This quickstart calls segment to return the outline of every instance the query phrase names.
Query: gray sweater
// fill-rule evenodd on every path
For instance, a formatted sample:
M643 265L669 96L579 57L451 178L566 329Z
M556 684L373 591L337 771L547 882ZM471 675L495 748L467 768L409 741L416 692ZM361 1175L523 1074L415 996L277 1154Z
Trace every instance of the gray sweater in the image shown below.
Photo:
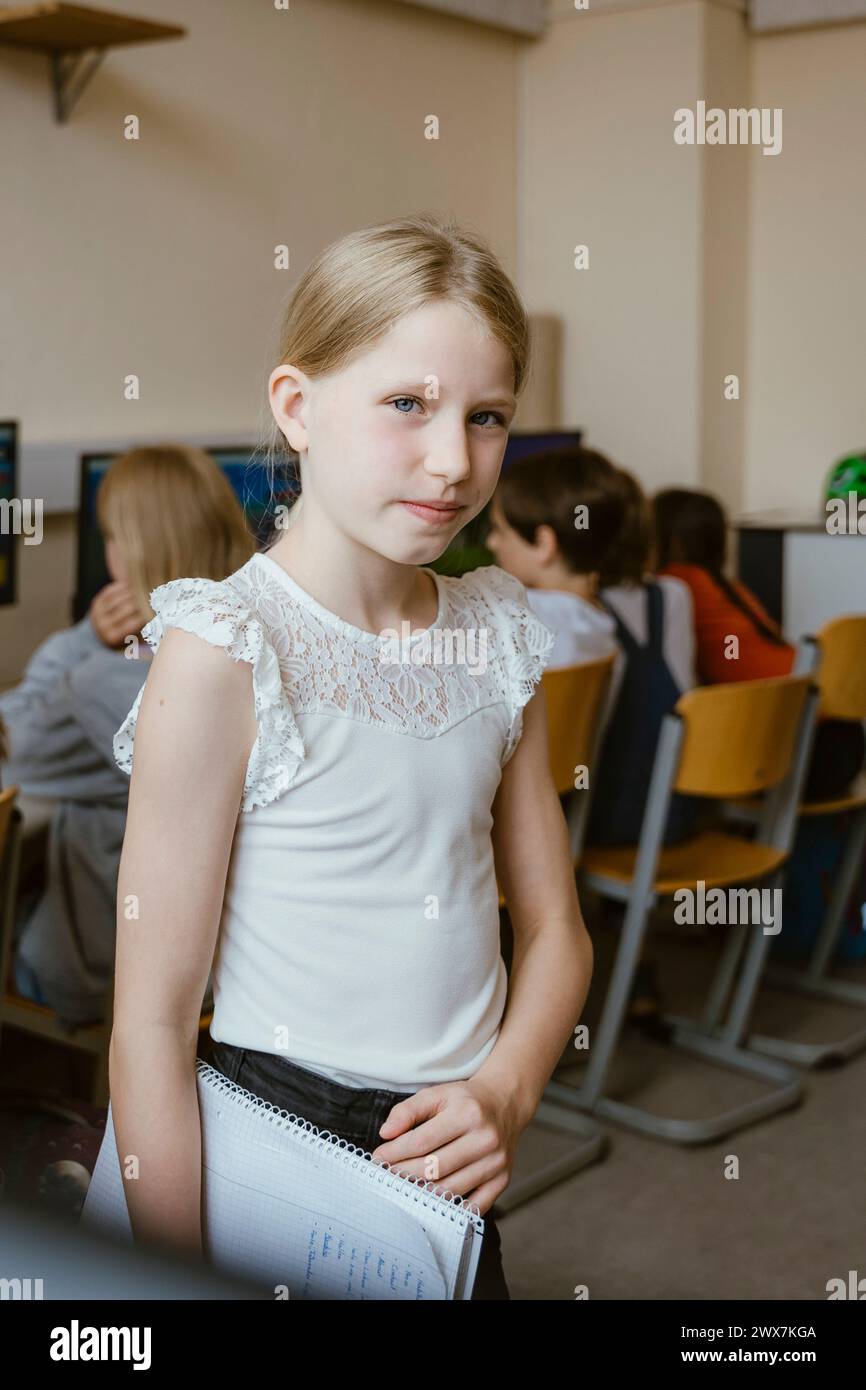
M9 756L3 767L3 784L20 786L21 794L58 799L50 827L47 886L24 927L18 952L35 973L45 997L67 1025L101 1018L113 970L115 944L117 876L125 827L129 779L115 764L112 740L134 702L150 666L150 649L142 642L143 655L138 661L105 647L86 615L79 623L46 639L30 659L19 685L0 695L0 712L8 727Z

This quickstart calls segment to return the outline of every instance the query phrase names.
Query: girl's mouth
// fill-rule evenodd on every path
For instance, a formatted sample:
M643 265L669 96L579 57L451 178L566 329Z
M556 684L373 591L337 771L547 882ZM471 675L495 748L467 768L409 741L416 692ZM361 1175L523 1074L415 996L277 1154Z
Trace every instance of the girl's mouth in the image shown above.
M460 505L444 504L436 505L404 500L401 504L410 512L431 524L441 526L451 524L462 509Z

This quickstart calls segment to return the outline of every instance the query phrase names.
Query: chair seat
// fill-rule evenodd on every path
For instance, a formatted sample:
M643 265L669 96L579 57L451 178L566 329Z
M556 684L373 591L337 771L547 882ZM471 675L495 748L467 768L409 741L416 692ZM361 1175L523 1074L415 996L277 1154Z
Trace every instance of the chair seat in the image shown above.
M783 864L788 857L784 852L718 831L709 831L701 834L681 844L665 848L660 855L653 889L659 895L669 895L682 888L692 888L701 880L709 887L743 883L761 879ZM580 864L580 872L626 884L632 881L636 865L637 847L616 848L585 848Z
M866 772L858 775L845 795L832 800L816 802L803 802L800 807L800 816L813 817L866 808Z

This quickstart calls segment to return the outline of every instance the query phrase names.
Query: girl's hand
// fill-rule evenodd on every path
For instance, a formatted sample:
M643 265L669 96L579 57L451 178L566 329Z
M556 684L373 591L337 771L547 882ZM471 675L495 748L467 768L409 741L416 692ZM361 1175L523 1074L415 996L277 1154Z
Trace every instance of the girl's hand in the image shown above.
M434 1184L438 1193L447 1189L477 1204L482 1216L510 1181L517 1141L522 1127L510 1096L477 1078L427 1087L394 1105L380 1132L384 1141L371 1156L404 1175L412 1175Z
M139 633L147 619L139 609L130 586L124 579L108 582L94 597L90 606L90 618L95 631L106 646L112 649L122 648L125 638Z

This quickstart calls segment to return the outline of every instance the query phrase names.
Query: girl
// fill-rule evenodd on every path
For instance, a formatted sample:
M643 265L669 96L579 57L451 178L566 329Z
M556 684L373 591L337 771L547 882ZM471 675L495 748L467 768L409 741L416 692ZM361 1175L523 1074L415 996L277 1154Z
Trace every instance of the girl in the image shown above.
M147 596L152 587L182 573L222 579L250 556L254 547L233 491L213 459L198 449L168 445L134 449L113 461L101 483L95 502L110 580L95 596L86 615L73 627L50 636L30 658L20 684L0 696L0 711L7 721L10 747L5 777L25 794L56 799L50 830L45 888L25 905L14 974L19 994L51 1007L69 1029L104 1018L114 959L117 878L130 784L114 763L113 736L144 681L151 653L147 643L129 644L153 615Z
M788 675L794 667L795 651L753 593L740 582L727 578L724 572L727 556L727 519L721 504L709 493L670 488L657 494L654 500L659 570L688 584L693 597L698 676L703 683L711 684ZM866 748L863 725L856 721L819 718L804 793L805 800L827 800L842 796L863 766ZM736 658L729 658L731 636L737 637Z
M436 1182L487 1212L509 1182L518 1136L530 1120L589 991L592 954L576 896L565 822L548 768L544 698L534 692L554 637L529 610L523 585L493 565L456 578L438 575L430 565L492 495L528 363L528 324L517 292L486 245L457 226L420 215L349 234L326 249L302 276L289 306L268 394L276 430L299 460L301 492L276 543L221 582L181 578L151 593L156 616L145 635L157 651L149 678L115 740L119 764L133 772L117 902L136 897L137 921L120 912L110 1078L118 1151L139 1155L141 1177L126 1188L134 1234L201 1253L201 1141L195 1073L199 1005L214 951L213 1061L238 1084L362 1147L400 1172ZM474 1297L507 1298L496 1226L488 1215ZM517 944L510 980L500 956L497 874L509 901ZM439 634L461 636L444 660ZM454 654L472 648L485 658L470 665Z
M723 509L711 494L683 489L667 489L655 495L654 502L658 573L674 577L687 584L692 594L697 651L696 664L699 681L709 684L764 678L790 674L795 653L754 595L739 582L726 578L727 522ZM737 659L728 657L731 636L737 636Z
M517 461L503 474L490 508L491 525L485 542L500 566L524 582L531 608L557 634L548 665L551 670L604 657L616 650L615 621L597 598L598 576L604 557L623 519L624 508L614 466L599 453L580 447L547 450Z

